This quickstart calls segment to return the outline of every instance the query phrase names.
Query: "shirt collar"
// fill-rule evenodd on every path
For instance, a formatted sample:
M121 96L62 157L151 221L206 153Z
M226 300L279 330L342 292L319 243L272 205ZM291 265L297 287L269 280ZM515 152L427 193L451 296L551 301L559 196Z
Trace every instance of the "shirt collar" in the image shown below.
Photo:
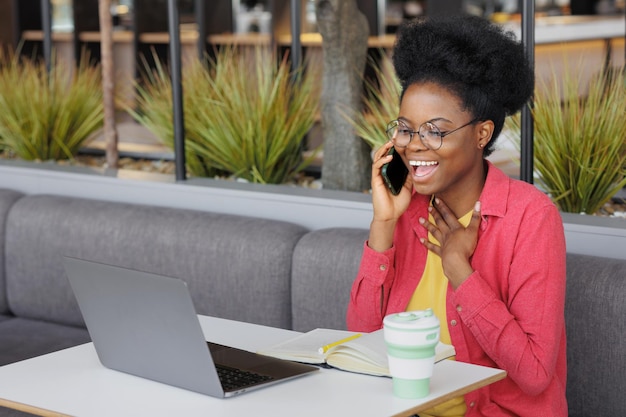
M506 209L508 202L511 179L503 172L489 161L486 160L487 175L484 186L479 199L481 203L481 214L484 220L486 216L503 217L506 213ZM407 211L408 216L412 219L412 223L418 223L417 221L420 216L424 216L423 210L425 210L430 201L430 196L421 195L413 191L412 199L418 201L418 204L411 204ZM421 230L422 228L416 228Z
M489 161L486 160L487 174L484 186L479 199L481 203L481 214L484 216L490 216L503 217L506 213L506 209L508 202L511 179L503 172Z

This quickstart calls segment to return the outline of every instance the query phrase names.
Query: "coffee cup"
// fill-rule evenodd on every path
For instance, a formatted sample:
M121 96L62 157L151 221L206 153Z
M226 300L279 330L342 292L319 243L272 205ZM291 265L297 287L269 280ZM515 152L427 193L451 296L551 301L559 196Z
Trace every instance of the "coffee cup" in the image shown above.
M389 315L385 317L383 323L385 340L387 347L390 374L392 378L393 388L393 394L400 398L422 398L428 395L430 391L430 379L433 372L435 357L435 348L440 338L440 322L431 309L403 312Z

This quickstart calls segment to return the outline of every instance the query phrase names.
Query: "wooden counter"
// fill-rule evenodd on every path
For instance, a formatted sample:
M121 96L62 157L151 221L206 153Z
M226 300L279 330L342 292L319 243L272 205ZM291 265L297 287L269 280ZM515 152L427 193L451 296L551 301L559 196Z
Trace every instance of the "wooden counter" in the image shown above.
M625 16L551 16L549 17L538 17L535 22L535 41L536 45L607 39L624 38L626 25ZM225 33L221 34L209 35L207 40L209 43L247 45L269 44L271 37L267 34L233 34ZM139 34L139 41L144 43L165 44L169 43L169 34L165 32L148 32ZM392 48L395 40L395 35L371 36L368 40L369 48ZM305 47L319 47L322 43L322 36L318 33L302 33L301 38L301 44ZM181 32L181 44L187 44L196 43L198 39L197 31L185 28ZM129 31L114 31L114 42L132 42L133 33ZM73 32L52 32L52 41L61 42L73 40ZM43 32L30 30L22 33L23 40L38 41L43 40ZM519 21L501 23L505 28L515 33L517 37L521 38L521 29ZM90 42L99 42L99 36L97 32L81 32L79 36L81 41ZM291 35L281 35L277 38L279 45L289 45L291 41Z
M134 35L132 31L113 31L113 43L132 43L134 40ZM100 32L84 31L86 32L80 32L78 37L81 42L88 42L99 43L101 40Z

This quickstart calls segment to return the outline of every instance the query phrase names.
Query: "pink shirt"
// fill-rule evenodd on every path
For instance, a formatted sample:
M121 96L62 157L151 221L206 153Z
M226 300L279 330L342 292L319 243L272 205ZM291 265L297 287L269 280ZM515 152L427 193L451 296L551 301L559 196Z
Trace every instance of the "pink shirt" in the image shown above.
M532 185L510 178L489 162L488 172L484 188L480 197L482 218L479 230L478 243L471 261L474 271L455 292L449 285L446 297L446 310L451 339L457 353L456 360L507 370L508 375L505 379L465 395L468 416L506 416L551 417L568 416L565 394L566 374L566 346L564 312L565 284L565 242L562 222L559 212L549 198ZM397 223L393 247L381 254L365 245L359 272L353 284L347 318L349 330L369 332L381 328L384 315L404 311L423 273L427 252L419 239L427 236L427 230L417 222L419 217L428 218L429 196L414 194L410 206Z

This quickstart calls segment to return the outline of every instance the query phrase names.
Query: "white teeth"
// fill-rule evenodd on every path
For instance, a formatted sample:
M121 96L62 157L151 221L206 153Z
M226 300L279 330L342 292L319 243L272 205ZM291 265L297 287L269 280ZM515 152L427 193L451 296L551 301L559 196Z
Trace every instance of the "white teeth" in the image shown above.
M435 161L418 161L410 160L409 163L412 166L429 166L436 165L439 163Z

